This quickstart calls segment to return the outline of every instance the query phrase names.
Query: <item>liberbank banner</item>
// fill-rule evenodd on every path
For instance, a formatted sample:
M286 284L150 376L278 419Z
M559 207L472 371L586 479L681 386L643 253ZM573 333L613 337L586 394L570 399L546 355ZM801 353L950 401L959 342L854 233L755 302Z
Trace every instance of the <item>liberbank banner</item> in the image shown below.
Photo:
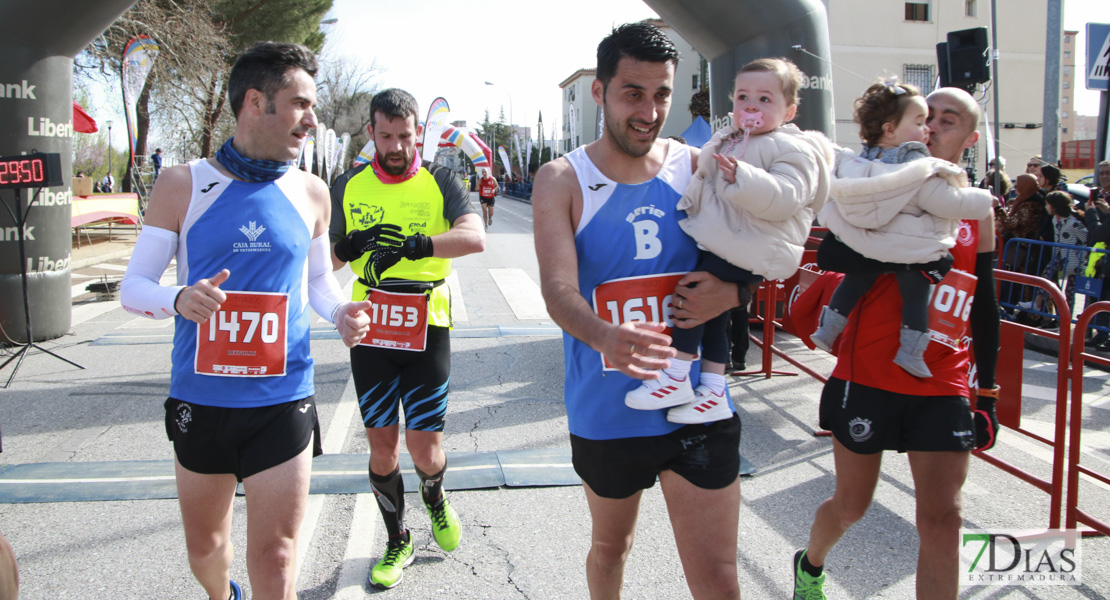
M72 2L68 0L37 0L33 2L10 2L0 3L0 68L0 157L34 152L59 153L64 184L40 189L0 190L0 280L0 343L26 343L21 272L26 268L32 330L35 341L58 337L68 332L71 321L70 255L72 244L70 223L72 162L72 58L131 6L135 0L98 0L94 2ZM21 211L28 219L21 231L12 215ZM19 260L19 237L25 242L26 262Z

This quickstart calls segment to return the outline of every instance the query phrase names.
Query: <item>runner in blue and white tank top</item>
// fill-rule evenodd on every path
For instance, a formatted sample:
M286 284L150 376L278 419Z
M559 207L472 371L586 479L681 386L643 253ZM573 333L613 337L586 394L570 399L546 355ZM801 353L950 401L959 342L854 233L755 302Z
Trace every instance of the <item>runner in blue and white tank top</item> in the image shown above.
M287 298L285 349L285 372L262 377L216 376L198 371L196 362L198 330L203 339L214 330L222 335L221 326L240 329L235 339L241 343L252 324L237 315L235 321L220 323L218 317L200 325L176 315L170 395L174 398L198 404L232 408L270 405L314 395L313 361L309 354L309 320L305 271L314 218L305 193L304 172L293 169L272 182L252 183L235 180L219 172L204 159L189 163L193 191L179 237L177 253L177 285L188 286L227 268L232 275L219 288L224 291L279 293ZM262 337L260 325L254 325L256 336Z
M578 273L579 289L588 302L593 299L595 290L600 284L623 278L686 273L693 269L698 255L696 244L677 224L686 214L675 207L692 175L690 155L686 146L671 141L663 166L655 178L640 184L620 184L605 177L590 160L582 146L565 156L575 171L583 199L582 215L574 236L578 257L611 257L607 260L580 261ZM661 435L679 428L679 424L667 422L665 410L648 411L631 409L623 403L624 394L640 385L638 381L603 366L601 355L583 342L564 332L564 348L566 359L565 397L571 434L591 439L607 439ZM631 305L617 307L623 321L625 313L639 320L670 322L670 312L662 302L653 308L650 301L631 298ZM594 306L595 312L606 308L602 306Z
M604 125L599 139L540 167L532 190L535 239L543 295L550 316L565 332L565 397L570 433L571 463L580 478L593 525L586 571L587 587L593 596L619 597L643 491L659 483L666 503L685 577L694 598L740 599L736 562L739 505L740 423L738 415L709 423L672 425L661 410L635 410L625 406L625 395L643 379L654 379L676 354L665 329L669 325L695 326L739 304L738 287L705 272L687 272L696 265L697 247L680 229L677 205L691 178L697 150L659 137L671 107L678 51L668 37L649 21L619 25L598 45L596 77L590 87L591 98L601 107Z
M296 551L298 534L307 503L312 457L322 453L313 382L313 361L309 353L309 307L335 325L345 345L351 348L368 333L370 302L346 302L334 275L327 233L331 204L326 184L316 176L292 169L309 131L315 128L315 56L301 45L260 42L245 51L233 65L228 82L228 101L236 120L235 135L221 145L215 157L165 169L152 190L143 225L121 286L121 305L130 313L157 319L176 317L169 398L165 402L165 430L174 447L175 475L190 569L208 598L242 599L242 589L232 579L231 524L237 482L243 482L249 515L247 568L254 597L296 598ZM176 257L177 285L161 285L162 276Z

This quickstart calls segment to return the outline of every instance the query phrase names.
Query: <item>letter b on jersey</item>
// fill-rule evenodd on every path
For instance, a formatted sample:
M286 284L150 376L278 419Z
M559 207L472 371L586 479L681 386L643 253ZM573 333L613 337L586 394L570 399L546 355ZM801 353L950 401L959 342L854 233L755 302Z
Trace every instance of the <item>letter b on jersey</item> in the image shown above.
M661 253L662 245L658 237L659 231L659 226L657 222L648 220L633 222L636 246L636 251L635 260L642 260L652 259L656 257Z

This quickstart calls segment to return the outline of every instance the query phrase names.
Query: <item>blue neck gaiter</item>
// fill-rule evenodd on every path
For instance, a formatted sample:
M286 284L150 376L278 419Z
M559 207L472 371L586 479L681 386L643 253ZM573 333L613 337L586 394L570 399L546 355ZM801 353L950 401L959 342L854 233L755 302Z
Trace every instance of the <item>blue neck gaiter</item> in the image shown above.
M276 180L286 173L293 165L295 161L283 162L248 158L237 152L232 145L233 138L229 138L220 148L216 155L216 160L235 176L248 182L257 183L263 183Z

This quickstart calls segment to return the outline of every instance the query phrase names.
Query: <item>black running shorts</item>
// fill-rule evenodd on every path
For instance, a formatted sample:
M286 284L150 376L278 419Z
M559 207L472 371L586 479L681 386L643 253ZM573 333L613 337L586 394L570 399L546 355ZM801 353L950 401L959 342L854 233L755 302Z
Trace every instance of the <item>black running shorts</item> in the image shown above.
M297 456L314 439L313 457L322 454L319 426L314 397L264 407L246 408L230 408L201 405L170 398L165 403L165 424L168 436L173 443L178 462L187 470L203 474L234 474L239 481L285 462Z
M874 454L884 450L909 451L971 451L975 445L974 422L968 399L960 396L915 396L891 392L830 377L823 390L820 403L820 427L832 431L838 441L848 449L859 454Z
M590 488L601 497L616 499L628 498L640 490L652 488L660 471L672 470L699 488L708 489L722 489L733 483L739 477L741 424L739 416L734 413L732 418L705 424L686 425L666 435L605 440L591 440L571 434L572 461L575 471Z
M491 207L495 205L495 197L488 198L484 198L480 197L480 204L487 204Z
M358 345L350 350L353 377L360 410L366 428L377 428L393 426L399 424L399 406L404 408L406 429L422 431L443 431L447 404L450 373L450 331L448 327L428 326L425 351L419 352Z

